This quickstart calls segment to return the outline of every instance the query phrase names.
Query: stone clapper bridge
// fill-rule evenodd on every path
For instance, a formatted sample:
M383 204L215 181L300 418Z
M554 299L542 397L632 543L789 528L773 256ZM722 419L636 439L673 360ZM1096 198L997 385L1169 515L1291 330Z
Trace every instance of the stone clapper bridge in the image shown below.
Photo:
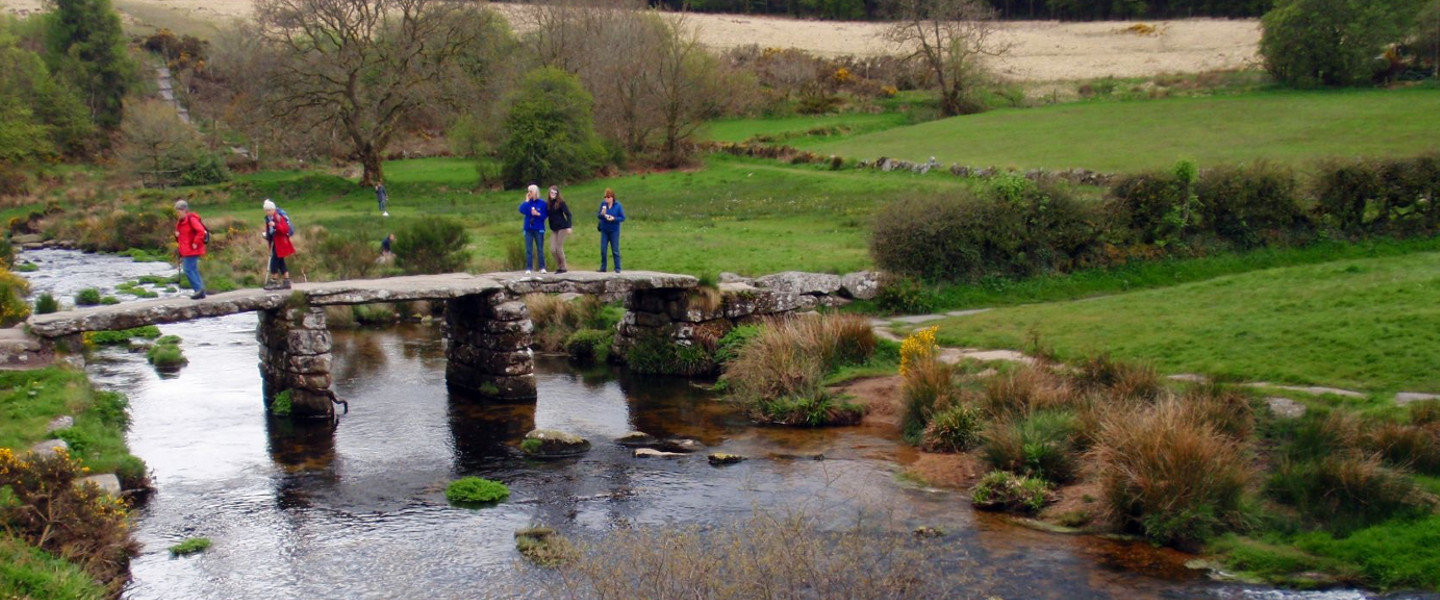
M617 330L616 347L621 349L648 331L678 340L688 339L687 321L695 323L708 315L696 315L684 305L687 291L699 284L694 276L630 270L624 273L572 272L555 275L528 275L516 273L449 274L298 284L292 290L274 291L247 289L209 295L206 299L171 298L147 300L31 316L27 323L30 335L75 346L75 338L87 331L116 330L256 311L261 315L257 332L266 407L279 392L291 390L292 416L332 416L332 338L327 328L324 306L417 301L444 301L448 386L498 399L511 400L533 399L537 394L531 346L533 328L523 296L532 293L573 293L598 295L608 299L624 298L628 313Z

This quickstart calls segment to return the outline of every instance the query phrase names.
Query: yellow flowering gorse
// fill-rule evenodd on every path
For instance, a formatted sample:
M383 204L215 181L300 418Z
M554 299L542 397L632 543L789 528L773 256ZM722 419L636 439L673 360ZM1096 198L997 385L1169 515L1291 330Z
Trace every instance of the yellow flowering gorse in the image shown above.
M914 364L922 360L932 359L936 356L938 347L934 338L939 326L932 326L915 331L903 340L900 353L901 359L899 373L904 376Z

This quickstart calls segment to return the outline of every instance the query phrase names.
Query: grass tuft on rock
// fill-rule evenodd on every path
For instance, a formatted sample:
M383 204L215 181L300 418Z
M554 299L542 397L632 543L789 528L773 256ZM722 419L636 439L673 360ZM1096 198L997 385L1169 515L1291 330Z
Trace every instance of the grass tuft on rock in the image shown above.
M212 544L210 538L200 537L196 537L186 539L179 543L168 548L171 556L183 556L202 552L208 549Z
M510 496L510 490L502 483L495 481L472 476L467 476L452 482L446 487L445 496L450 503L461 506L472 505L482 505L501 502Z

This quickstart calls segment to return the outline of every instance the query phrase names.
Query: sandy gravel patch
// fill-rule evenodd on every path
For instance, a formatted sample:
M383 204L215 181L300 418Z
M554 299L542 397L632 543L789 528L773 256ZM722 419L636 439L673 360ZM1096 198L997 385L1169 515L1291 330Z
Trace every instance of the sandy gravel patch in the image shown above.
M1019 81L1051 81L1115 76L1126 77L1244 67L1255 63L1260 31L1258 20L1194 20L1146 22L1156 30L1154 35L1139 35L1126 30L1133 22L1062 23L1058 22L1012 22L1003 24L1003 39L1012 45L1011 52L994 63L999 72ZM865 22L839 22L798 20L781 17L691 14L685 17L697 27L703 43L718 50L753 44L769 47L792 47L827 56L895 53L899 51L881 38L885 24ZM249 16L253 7L251 0L122 0L116 5L148 5L182 12L190 18L218 21ZM6 12L23 14L40 10L41 0L0 0ZM495 8L523 29L522 4L492 4Z

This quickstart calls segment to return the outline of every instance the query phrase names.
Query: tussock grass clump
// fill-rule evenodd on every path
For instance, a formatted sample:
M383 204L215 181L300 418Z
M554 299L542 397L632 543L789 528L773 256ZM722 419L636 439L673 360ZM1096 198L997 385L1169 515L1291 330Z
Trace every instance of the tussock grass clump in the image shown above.
M1038 512L1053 499L1050 486L1046 481L1040 478L1014 474L1008 471L999 470L988 473L971 491L971 501L975 507L987 510L1018 512L1032 514Z
M582 364L599 363L606 363L609 359L615 334L614 330L582 329L572 334L565 342L565 349L570 358Z
M1411 403L1408 408L1409 417L1412 424L1419 425L1440 424L1440 400L1427 400Z
M809 514L757 515L745 521L715 526L668 526L620 528L595 541L581 544L577 558L562 565L549 590L551 596L595 600L629 600L635 598L697 598L720 599L771 598L845 598L851 600L915 600L955 596L955 590L974 590L981 596L990 584L974 579L974 561L947 548L947 561L933 560L939 541L871 525L874 519L864 518L865 526L835 531L831 519Z
M1253 395L1239 389L1218 384L1211 383L1189 387L1179 398L1201 421L1209 424L1219 432L1227 435L1239 441L1248 440L1254 430L1256 409Z
M741 348L735 359L726 365L725 378L732 397L746 403L753 417L763 422L816 425L815 418L827 413L839 423L851 423L858 419L859 406L833 401L823 389L822 382L827 374L844 365L863 363L875 352L876 340L867 320L862 316L846 314L829 314L811 318L794 318L769 324ZM785 410L795 410L797 414L786 417Z
M503 501L509 497L510 493L509 489L502 483L495 481L472 476L468 476L456 480L450 483L445 490L445 495L448 501L457 505L467 505L484 504Z
M576 549L566 538L558 534L553 528L542 526L535 526L516 531L514 535L518 552L532 563L542 567L554 567L574 559L576 555Z
M1062 410L1040 411L1023 417L1017 416L995 421L981 436L982 457L995 469L1024 474L1059 483L1072 481L1078 473L1078 455L1075 445L1079 424L1073 412Z
M1250 473L1246 460L1244 445L1224 434L1178 400L1168 399L1138 410L1116 411L1105 418L1095 444L1086 457L1102 490L1104 505L1110 518L1127 529L1141 533L1155 542L1189 548L1224 530L1242 524L1243 518L1241 507Z
M183 556L202 552L208 549L212 544L210 538L200 537L186 539L181 542L169 547L169 551L172 556Z
M1379 455L1352 451L1338 453L1307 461L1286 461L1271 478L1267 487L1271 495L1282 502L1296 507L1307 520L1323 524L1332 531L1343 534L1394 518L1416 517L1431 512L1436 505L1436 499L1419 488L1414 481L1403 474L1385 466Z
M1121 399L1152 400L1158 397L1164 390L1161 378L1153 366L1126 362L1111 358L1106 352L1087 359L1077 366L1078 370L1075 380L1081 387L1091 390L1106 390Z
M1390 422L1377 425L1369 433L1367 437L1368 445L1381 455L1387 464L1429 475L1440 475L1440 424L1410 425Z
M921 448L930 452L961 452L971 449L979 444L984 426L983 417L979 410L964 402L954 402L933 416L924 430L921 440Z
M576 332L582 329L613 330L620 319L622 312L618 307L611 307L594 296L585 296L574 299L563 298L559 295L536 293L525 296L525 301L534 329L534 343L540 350L548 352L561 352L566 350L565 343Z
M157 370L174 370L188 364L188 360L183 354L179 346L181 340L178 336L168 335L159 338L146 352L147 359Z
M918 444L937 411L958 403L959 391L954 382L955 373L952 367L932 358L913 361L904 373L901 394L902 433L906 439Z
M91 306L100 305L102 298L100 291L96 288L84 288L75 294L74 301L77 306Z
M991 378L985 383L984 408L992 418L999 419L1022 417L1037 412L1067 407L1078 401L1074 389L1061 378L1042 368L1031 366L1026 366Z
M773 399L763 399L750 404L750 413L752 418L760 422L781 425L813 427L855 425L862 419L865 413L863 406L845 401L825 391L821 391L811 396L790 396Z
M58 301L54 296L49 293L42 293L37 299L35 303L35 314L49 314L59 311L59 306Z

